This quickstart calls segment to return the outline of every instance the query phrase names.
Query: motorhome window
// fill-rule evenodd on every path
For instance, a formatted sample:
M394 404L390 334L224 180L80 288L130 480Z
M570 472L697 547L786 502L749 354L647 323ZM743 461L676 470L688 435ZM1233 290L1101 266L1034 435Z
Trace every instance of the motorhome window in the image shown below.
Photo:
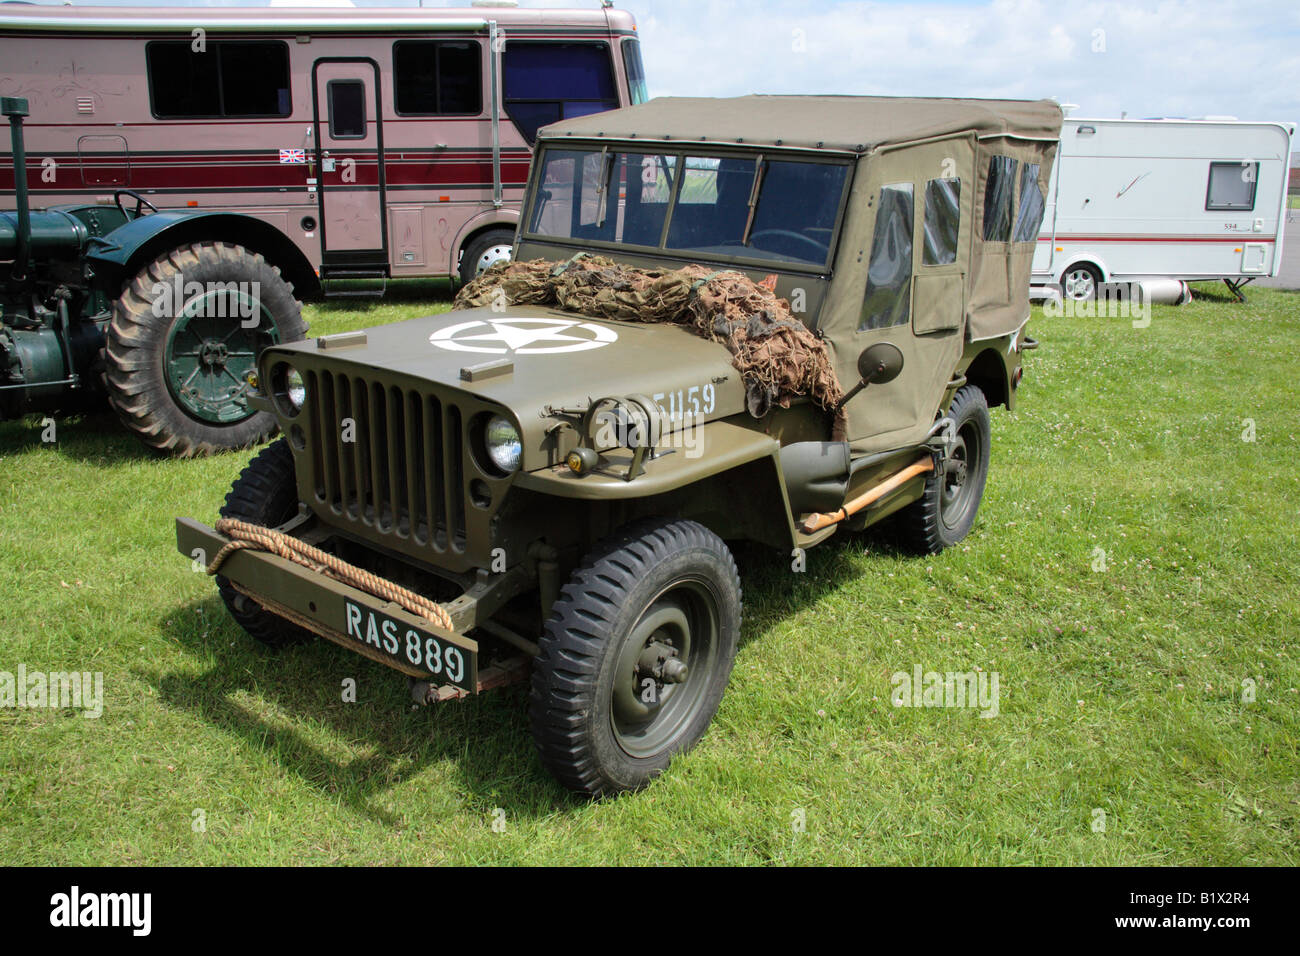
M153 114L163 119L288 116L291 110L287 45L278 41L210 41L203 52L194 52L189 41L153 41L146 46L146 63Z
M744 254L742 243L750 213L750 203L757 166L756 158L686 156L684 162L680 195L669 225L667 243L669 249L733 255Z
M366 134L365 105L365 84L359 80L332 80L327 83L327 105L330 136L335 139L363 139Z
M1021 170L1020 196L1013 238L1013 242L1036 242L1045 210L1045 199L1039 182L1040 164L1025 163Z
M868 270L868 281L858 331L881 329L906 324L910 315L910 291L913 268L913 187L911 182L884 186L880 191L873 234L873 241Z
M943 265L952 263L956 260L959 237L961 179L936 179L927 181L925 195L923 265Z
M1210 167L1205 210L1240 211L1250 211L1254 210L1259 162L1211 162Z
M394 106L398 115L479 115L482 110L482 72L480 47L474 41L396 41L393 46L394 82Z
M639 41L633 38L624 40L622 44L622 50L628 86L630 104L637 105L645 102L649 99L640 49Z
M992 156L990 160L986 185L982 236L985 241L1003 242L1010 241L1012 233L1012 205L1014 197L1017 161L1007 156Z
M528 230L537 235L566 239L591 240L654 247L660 243L677 157L651 154L561 150L547 150Z
M608 45L603 43L512 41L507 42L503 56L504 97L503 104L507 114L530 144L534 141L539 127L561 120L609 110L619 106Z

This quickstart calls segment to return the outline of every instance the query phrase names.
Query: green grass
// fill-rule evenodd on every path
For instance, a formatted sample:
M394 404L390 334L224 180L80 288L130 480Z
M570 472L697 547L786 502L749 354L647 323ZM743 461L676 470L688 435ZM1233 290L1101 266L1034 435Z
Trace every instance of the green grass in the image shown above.
M974 533L961 545L929 560L900 556L878 535L835 540L809 553L807 573L791 574L789 556L750 546L739 551L747 615L735 671L715 724L700 745L645 792L593 804L573 800L541 770L532 751L521 688L413 711L401 676L323 642L274 656L252 645L227 617L211 582L174 551L173 515L212 518L247 455L183 462L151 458L106 416L60 421L57 447L41 446L38 421L0 425L0 668L102 670L106 701L98 721L60 710L0 710L0 858L11 864L511 863L1296 864L1300 810L1297 511L1300 507L1295 382L1300 379L1300 294L1252 288L1244 306L1203 285L1194 305L1156 308L1150 328L1134 329L1126 319L1038 318L1017 412L995 411L993 473ZM1001 713L891 707L891 673L922 669L999 672ZM447 309L437 287L399 289L398 301L311 308L316 333ZM357 679L359 702L341 702L343 679ZM1242 702L1244 679L1256 682L1256 701ZM1105 832L1092 832L1095 808L1106 812ZM193 832L194 810L205 812L206 830Z

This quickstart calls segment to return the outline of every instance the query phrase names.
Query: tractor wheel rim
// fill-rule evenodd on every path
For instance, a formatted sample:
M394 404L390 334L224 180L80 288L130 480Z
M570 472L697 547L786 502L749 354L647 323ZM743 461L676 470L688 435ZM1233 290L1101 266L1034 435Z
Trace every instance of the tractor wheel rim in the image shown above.
M256 359L263 347L279 342L279 333L271 313L259 300L240 291L207 290L185 301L167 336L163 360L165 380L172 396L187 414L202 422L219 425L235 425L256 413L246 404L256 372Z
M509 261L511 256L511 244L498 244L488 248L478 258L475 264L475 275L477 276L496 263L502 261Z
M687 578L668 586L651 602L623 641L616 658L610 715L614 738L622 750L633 758L648 758L658 755L684 737L705 704L711 677L718 657L720 618L716 597L703 581ZM663 655L665 647L675 652L667 658L680 663L670 665L668 679L648 666L650 658ZM681 670L683 663L685 670L680 680L675 680L671 669Z

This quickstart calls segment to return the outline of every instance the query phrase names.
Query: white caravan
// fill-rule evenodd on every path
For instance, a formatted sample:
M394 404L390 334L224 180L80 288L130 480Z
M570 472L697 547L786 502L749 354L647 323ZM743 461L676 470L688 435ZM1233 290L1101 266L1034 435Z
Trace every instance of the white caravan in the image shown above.
M1077 300L1094 298L1102 283L1140 282L1148 298L1186 301L1186 280L1223 279L1236 296L1250 279L1276 275L1282 260L1288 167L1294 124L1223 119L1187 120L1084 119L1069 117L1065 120L1033 263L1032 285L1038 297L1059 294Z

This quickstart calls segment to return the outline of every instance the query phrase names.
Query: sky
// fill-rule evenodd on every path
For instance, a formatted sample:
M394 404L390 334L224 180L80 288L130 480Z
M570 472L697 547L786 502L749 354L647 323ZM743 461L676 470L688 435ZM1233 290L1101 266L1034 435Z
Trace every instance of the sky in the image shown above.
M724 96L758 92L1051 98L1078 106L1077 116L1181 117L1226 116L1255 120L1300 121L1300 0L950 0L918 3L889 0L617 0L638 19L650 94ZM523 7L597 7L599 0L520 0ZM266 0L195 1L164 6L266 6ZM356 6L417 6L416 0L354 0ZM80 5L127 5L119 0L95 0ZM468 0L442 0L441 6L469 6Z

